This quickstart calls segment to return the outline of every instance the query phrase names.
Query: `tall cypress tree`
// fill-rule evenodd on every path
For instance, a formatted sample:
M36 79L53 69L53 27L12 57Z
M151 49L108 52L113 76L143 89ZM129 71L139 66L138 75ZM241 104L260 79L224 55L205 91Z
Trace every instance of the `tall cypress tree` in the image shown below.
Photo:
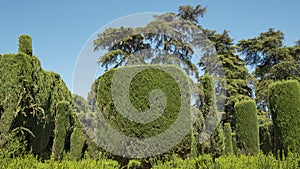
M275 153L278 150L289 150L295 152L300 152L300 120L300 85L298 81L292 80L287 80L289 81L276 82L270 85L269 92L269 97L270 111L271 111L274 128L274 133L275 137L274 139Z
M255 102L252 100L245 100L235 104L236 120L236 134L239 147L241 149L242 153L249 154L253 154L259 152L259 132L257 115L257 111Z

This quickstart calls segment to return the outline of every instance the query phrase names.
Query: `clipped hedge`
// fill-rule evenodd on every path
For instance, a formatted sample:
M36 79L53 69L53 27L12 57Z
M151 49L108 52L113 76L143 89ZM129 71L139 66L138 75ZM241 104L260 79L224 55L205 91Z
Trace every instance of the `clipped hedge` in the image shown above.
M269 90L269 99L270 111L272 115L273 124L274 128L274 145L275 151L280 150L288 150L296 152L300 152L300 105L300 85L298 81L292 80L277 82L270 85Z
M33 52L32 54L32 38L28 35L22 34L24 35L20 35L19 38L19 44L18 53L23 53L27 55L32 56Z
M70 131L71 123L70 125L71 114L71 110L70 103L66 101L61 101L57 103L56 110L55 124L54 139L52 150L52 156L54 159L55 160L61 160L63 156L63 154L65 147L65 143L67 136L67 132Z
M130 102L136 110L143 112L148 111L151 105L149 97L151 97L152 92L156 90L160 90L164 93L166 100L165 108L161 110L162 107L157 107L156 112L162 111L159 117L151 122L140 123L130 120L119 113L112 98L112 78L116 71L122 72L133 71L140 68L139 66L135 66L112 69L108 71L96 80L97 87L96 94L97 105L99 109L104 115L104 117L111 126L117 131L130 137L141 138L147 138L161 134L166 130L171 127L177 118L181 107L188 116L189 110L190 109L189 94L185 89L181 90L178 83L188 88L189 82L184 72L175 66L165 65L164 68L171 70L178 77L175 77L160 69L159 69L157 65L143 66L144 70L136 74L131 80L128 90ZM188 132L184 140L180 143L181 153L185 154L190 151L190 135ZM124 80L128 80L125 73L125 77L120 79L117 83L124 83ZM125 100L124 96L120 96L119 101ZM190 127L182 127L183 130L190 130ZM123 109L127 109L127 105L121 108ZM159 100L164 97L160 97L156 99ZM136 151L131 149L127 151ZM128 112L132 112L129 109ZM173 149L175 153L177 151Z
M74 128L72 133L70 143L71 141L70 150L70 159L74 160L78 160L82 158L84 154L84 148L86 141L86 137L83 132L81 125L80 125L78 121L76 124L77 124L75 128Z
M236 134L239 147L240 148L242 153L251 154L252 154L256 153L260 151L259 146L259 132L257 115L257 111L255 102L252 100L245 100L235 104L236 124Z

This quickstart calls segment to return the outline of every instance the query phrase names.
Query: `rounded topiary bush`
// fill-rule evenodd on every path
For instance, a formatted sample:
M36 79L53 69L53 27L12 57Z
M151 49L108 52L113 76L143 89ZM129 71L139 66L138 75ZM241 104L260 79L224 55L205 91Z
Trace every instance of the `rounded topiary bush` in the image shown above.
M112 69L106 72L96 80L97 87L96 94L97 105L101 114L103 115L107 123L117 132L132 138L140 139L135 143L128 142L125 154L130 154L140 150L135 149L134 147L145 139L154 137L165 133L168 129L177 126L178 130L174 131L173 135L162 141L158 144L165 144L169 143L169 140L180 140L176 143L180 148L171 150L175 152L180 149L180 153L187 154L190 150L191 117L190 108L191 109L189 88L190 82L183 71L175 66L167 65L163 66L155 65L149 65L145 66L134 66ZM158 115L157 118L142 122L137 122L131 118L143 119L145 112ZM112 86L125 84L129 79L128 88L123 88L126 94L115 92ZM114 81L114 77L117 71L122 72L122 77ZM144 153L147 154L154 149L147 147ZM142 69L131 78L130 73ZM86 120L86 124L93 124L92 120ZM123 111L129 115L127 117L119 111ZM182 140L179 135L183 133L185 133ZM113 97L114 92L117 97ZM114 144L114 142L110 142L109 144ZM176 121L177 125L173 125ZM133 112L139 112L134 114ZM118 140L118 138L112 140Z

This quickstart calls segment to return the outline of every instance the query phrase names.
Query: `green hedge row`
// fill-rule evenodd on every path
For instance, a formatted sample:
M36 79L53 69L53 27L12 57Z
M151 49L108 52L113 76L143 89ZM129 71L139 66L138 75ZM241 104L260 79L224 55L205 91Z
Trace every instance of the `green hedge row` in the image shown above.
M300 167L300 156L289 152L287 157L281 160L277 160L273 155L265 155L262 153L258 153L250 156L245 155L235 156L237 155L224 156L214 159L209 155L205 155L199 156L195 158L182 160L184 159L177 156L173 156L170 160L166 161L161 161L159 160L151 162L153 169L191 169L195 168L202 169L274 169L272 168L281 169L295 169ZM26 169L29 167L33 169L59 169L63 168L82 169L92 169L97 168L104 169L116 169L121 168L117 161L105 159L83 159L79 161L69 160L56 161L52 160L45 160L43 163L36 158L32 156L28 156L16 158L10 158L0 159L0 169ZM138 160L130 160L127 168L140 168L142 163Z

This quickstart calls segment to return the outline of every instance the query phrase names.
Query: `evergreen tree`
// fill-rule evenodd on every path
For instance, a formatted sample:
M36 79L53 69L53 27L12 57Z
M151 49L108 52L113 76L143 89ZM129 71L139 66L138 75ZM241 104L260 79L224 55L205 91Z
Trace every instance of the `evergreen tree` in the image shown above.
M253 73L257 81L255 85L256 99L258 107L264 111L268 111L267 96L268 98L268 86L273 82L279 80L295 79L299 81L300 79L300 65L299 58L300 50L299 46L285 47L284 45L283 47L284 33L278 30L270 29L267 31L262 33L258 36L247 40L241 40L238 44L240 53L245 56L245 60L247 64L251 66L255 69Z
M276 82L271 84L269 90L269 99L270 109L274 126L274 146L275 154L279 150L285 150L286 153L288 150L294 152L300 152L300 120L300 85L298 81L294 80L290 80L286 81L282 81Z
M235 107L236 117L236 132L238 147L241 149L242 153L249 154L259 153L259 132L257 115L257 111L255 102L252 100L244 100L236 103L234 109Z
M220 66L222 71L217 76L221 77L226 84L226 88L221 90L226 90L222 93L225 93L226 97L225 105L224 109L225 113L225 116L222 123L230 122L233 129L235 128L234 111L234 107L235 103L244 99L248 99L252 96L251 91L250 85L252 78L245 66L245 62L241 59L235 54L237 47L233 45L233 39L229 37L228 31L224 30L223 34L218 34L214 31L212 31L207 29L203 32L215 47L219 61ZM199 64L202 66L209 65L210 59L203 56ZM205 66L203 71L207 72L208 70Z

